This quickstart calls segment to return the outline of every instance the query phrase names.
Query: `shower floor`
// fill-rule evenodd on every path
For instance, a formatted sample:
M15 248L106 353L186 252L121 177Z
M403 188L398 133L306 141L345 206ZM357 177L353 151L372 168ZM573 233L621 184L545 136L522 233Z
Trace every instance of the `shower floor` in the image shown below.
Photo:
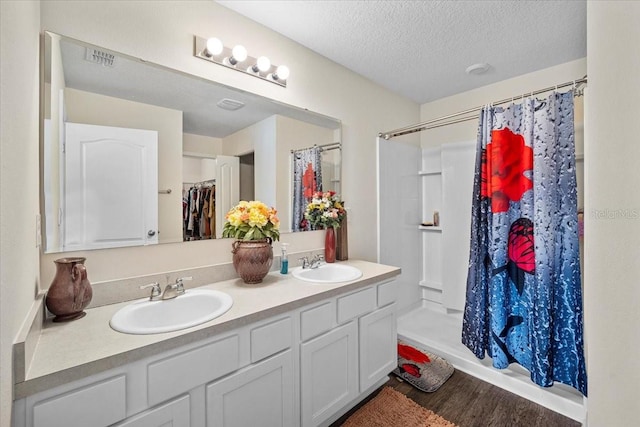
M492 367L490 358L478 359L461 342L462 312L445 312L442 306L425 301L423 306L413 310L399 317L398 322L398 337L409 343L423 348L448 360L455 368L521 396L584 424L586 420L586 400L579 392L568 386L559 383L549 388L543 388L538 386L530 380L529 372L520 366L513 363L508 369L500 370Z

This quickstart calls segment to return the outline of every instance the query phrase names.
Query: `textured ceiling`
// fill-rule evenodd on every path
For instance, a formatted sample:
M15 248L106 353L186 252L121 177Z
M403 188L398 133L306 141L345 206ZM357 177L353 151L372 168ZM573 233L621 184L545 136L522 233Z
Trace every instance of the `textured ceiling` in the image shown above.
M586 0L559 1L368 1L246 1L217 1L223 5L279 33L403 96L420 104L586 56ZM467 75L464 70L473 63L488 63L492 66L484 75Z

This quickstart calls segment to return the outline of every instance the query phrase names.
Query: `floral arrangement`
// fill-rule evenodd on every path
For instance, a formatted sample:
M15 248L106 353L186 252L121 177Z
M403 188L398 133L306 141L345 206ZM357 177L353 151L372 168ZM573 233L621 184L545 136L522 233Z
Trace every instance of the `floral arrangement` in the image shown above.
M332 227L335 228L339 227L346 214L344 207L344 202L331 190L326 192L317 192L313 193L311 201L307 206L304 216L305 220L312 226L312 229L316 229Z
M238 205L234 206L226 215L226 221L223 228L222 236L226 238L233 238L246 241L269 238L273 240L279 240L280 233L279 228L280 222L278 218L276 209L272 207L270 208L260 201L240 201Z

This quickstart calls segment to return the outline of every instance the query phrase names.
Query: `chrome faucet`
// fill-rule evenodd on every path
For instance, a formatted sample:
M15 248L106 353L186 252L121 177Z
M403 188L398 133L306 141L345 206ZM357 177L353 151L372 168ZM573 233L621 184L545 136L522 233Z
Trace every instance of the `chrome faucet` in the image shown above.
M319 267L322 261L323 263L324 259L324 256L319 254L316 254L310 262L310 267L311 269L315 269Z
M152 301L173 299L180 295L184 294L185 292L183 281L186 280L192 280L192 277L184 277L182 278L178 278L174 284L167 284L163 292L159 283L155 282L145 285L139 287L143 289L151 287L151 294L149 300Z
M311 260L307 257L306 256L298 259L303 262L302 263L302 268L305 269L315 269L319 267L322 261L324 261L324 256L319 254L315 254Z
M300 260L302 263L302 269L307 269L310 267L310 263L308 257L307 256L299 258L299 262Z
M167 284L162 295L161 299L164 300L176 298L176 297L185 293L183 281L186 280L192 280L192 277L184 277L176 279L175 284Z
M146 285L139 286L140 289L143 289L151 287L151 294L149 298L150 301L154 301L162 299L161 297L162 291L159 283L158 282L154 282Z

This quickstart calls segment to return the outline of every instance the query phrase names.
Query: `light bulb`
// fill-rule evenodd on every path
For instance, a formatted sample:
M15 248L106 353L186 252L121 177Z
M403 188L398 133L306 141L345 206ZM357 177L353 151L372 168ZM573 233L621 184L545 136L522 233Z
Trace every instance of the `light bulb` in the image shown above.
M259 71L264 72L268 71L271 67L271 63L269 59L265 56L262 56L257 59L256 65Z
M205 51L206 56L216 56L221 54L223 50L223 45L220 39L216 38L209 38L206 43L206 53Z
M241 45L236 45L232 50L232 57L230 58L230 62L233 66L234 65L239 62L243 62L247 57L247 50Z
M274 80L285 80L289 77L290 73L290 71L288 67L284 65L281 65L277 67L276 71L273 75Z

